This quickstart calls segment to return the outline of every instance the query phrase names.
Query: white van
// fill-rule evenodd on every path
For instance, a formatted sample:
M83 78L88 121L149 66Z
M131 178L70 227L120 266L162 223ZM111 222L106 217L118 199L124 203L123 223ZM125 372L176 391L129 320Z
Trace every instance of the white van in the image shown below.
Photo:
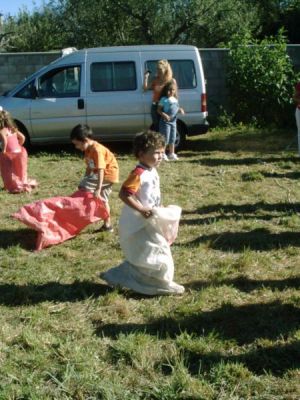
M186 114L178 116L178 129L177 146L183 145L186 136L204 133L208 130L205 82L200 56L197 47L182 45L146 45L144 46L131 46L83 49L78 51L74 49L70 54L61 57L32 75L0 98L0 105L11 113L17 125L31 144L56 143L69 142L70 131L79 123L88 124L93 130L96 138L102 141L131 141L135 134L151 126L151 91L143 91L144 71L151 70L150 79L155 76L157 60L166 59L171 63L174 76L178 84L180 105L184 108Z

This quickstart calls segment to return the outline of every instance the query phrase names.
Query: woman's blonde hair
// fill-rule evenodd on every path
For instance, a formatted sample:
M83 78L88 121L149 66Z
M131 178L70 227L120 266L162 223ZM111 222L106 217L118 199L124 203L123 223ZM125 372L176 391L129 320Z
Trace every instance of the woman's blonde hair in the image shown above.
M167 60L163 59L157 62L157 68L162 70L163 74L163 76L164 82L168 82L168 81L172 80L173 76L173 72L171 66Z
M14 132L18 130L17 129L14 122L13 121L11 116L10 113L2 109L1 111L0 109L0 129L8 128L9 129Z

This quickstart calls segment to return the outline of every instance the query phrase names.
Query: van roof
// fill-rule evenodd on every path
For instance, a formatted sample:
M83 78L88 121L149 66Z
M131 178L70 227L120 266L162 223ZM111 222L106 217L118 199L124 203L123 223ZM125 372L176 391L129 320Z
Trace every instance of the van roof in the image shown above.
M80 52L131 52L142 51L140 52L155 51L165 51L169 50L178 51L189 50L193 50L198 49L194 46L190 45L135 45L137 46L134 45L130 46L124 46L104 47L100 47L90 48L79 50L77 51Z

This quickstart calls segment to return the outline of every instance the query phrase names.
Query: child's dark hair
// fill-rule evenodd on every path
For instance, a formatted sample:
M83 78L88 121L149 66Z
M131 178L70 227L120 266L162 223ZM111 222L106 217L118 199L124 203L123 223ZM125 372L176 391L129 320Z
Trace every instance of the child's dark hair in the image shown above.
M87 125L80 124L76 126L75 126L71 132L70 137L71 141L73 140L77 140L81 142L83 142L87 139L91 139L93 134L92 129Z
M161 99L162 97L166 97L168 96L168 92L173 86L175 89L175 93L174 97L178 98L177 89L177 85L175 81L173 80L169 81L168 81L164 86L161 91L160 98Z
M137 135L134 140L133 145L133 152L136 158L138 158L140 153L144 153L148 151L150 149L155 149L164 148L165 146L165 138L160 133L149 130L148 130Z

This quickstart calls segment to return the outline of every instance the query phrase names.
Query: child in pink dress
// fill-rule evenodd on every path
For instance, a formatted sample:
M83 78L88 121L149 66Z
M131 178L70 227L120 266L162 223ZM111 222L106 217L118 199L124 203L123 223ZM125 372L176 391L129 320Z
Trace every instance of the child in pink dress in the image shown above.
M4 110L0 106L0 140L2 151L0 154L0 169L1 175L4 185L4 189L11 193L30 192L32 188L37 187L37 181L27 178L27 163L28 157L27 152L23 145L25 141L25 136L17 130L8 112Z

